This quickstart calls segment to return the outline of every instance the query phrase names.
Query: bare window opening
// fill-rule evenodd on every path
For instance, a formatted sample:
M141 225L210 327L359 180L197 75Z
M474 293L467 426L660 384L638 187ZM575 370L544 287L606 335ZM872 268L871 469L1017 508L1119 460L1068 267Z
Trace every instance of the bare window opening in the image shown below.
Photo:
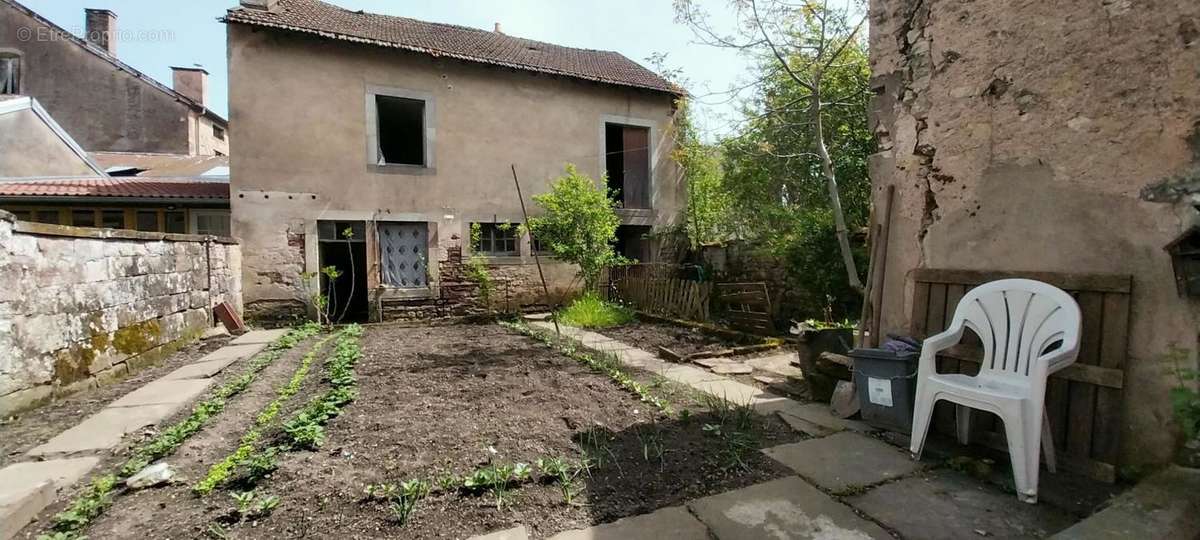
M378 164L395 164L425 166L425 142L424 138L425 128L425 102L420 100L381 95L375 95L378 126Z
M60 212L56 209L43 209L41 210L33 210L32 221L39 223L60 225Z
M74 209L72 212L72 225L79 227L97 227L97 212L93 209Z
M125 228L125 218L123 210L102 210L101 217L100 226L104 228L119 229Z
M173 233L182 234L187 232L187 225L186 212L179 210L171 211L169 210L164 213L165 228L167 233Z
M0 54L0 94L20 94L20 79L21 59L19 56L10 54Z
M473 248L478 253L493 256L518 256L517 227L511 224L479 223L479 237Z
M649 208L649 181L650 175L649 152L649 128L608 123L605 126L605 162L608 178L608 186L616 199L624 208Z
M226 135L225 134L225 130L218 126L214 125L213 128L213 136L217 139L221 140L225 140Z

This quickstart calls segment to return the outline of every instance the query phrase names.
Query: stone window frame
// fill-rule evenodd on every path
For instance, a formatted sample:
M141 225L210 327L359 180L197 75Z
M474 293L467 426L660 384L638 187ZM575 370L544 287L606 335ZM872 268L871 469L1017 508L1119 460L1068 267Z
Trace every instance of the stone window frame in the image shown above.
M366 114L364 127L366 136L366 159L368 170L375 173L409 175L436 175L435 151L436 143L436 98L432 93L418 90L370 84L366 86L365 99ZM376 95L423 101L424 105L424 165L396 164L382 164L378 163L379 149L378 118Z
M649 208L640 210L651 210L656 208L655 202L658 167L657 158L659 129L657 123L650 119L620 115L604 114L599 119L597 143L599 147L598 158L599 171L603 174L607 174L607 153L606 130L608 124L613 124L648 128L648 142L647 157L649 164L648 180L647 184Z

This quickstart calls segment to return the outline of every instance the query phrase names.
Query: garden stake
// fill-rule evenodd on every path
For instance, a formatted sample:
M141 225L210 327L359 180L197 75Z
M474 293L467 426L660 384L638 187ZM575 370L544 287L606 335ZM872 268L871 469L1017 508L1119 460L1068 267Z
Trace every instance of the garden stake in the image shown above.
M511 168L517 192L523 215L524 221L528 226L529 219L515 168L515 164L511 164ZM551 300L548 288L540 262L540 258L537 250L532 250L535 259L535 263L538 269L539 275L547 301ZM559 306L555 305L552 311L551 319L555 328L556 336L561 337L561 333L559 327L556 316L553 315L553 311ZM535 240L534 233L530 227L529 231L531 248Z

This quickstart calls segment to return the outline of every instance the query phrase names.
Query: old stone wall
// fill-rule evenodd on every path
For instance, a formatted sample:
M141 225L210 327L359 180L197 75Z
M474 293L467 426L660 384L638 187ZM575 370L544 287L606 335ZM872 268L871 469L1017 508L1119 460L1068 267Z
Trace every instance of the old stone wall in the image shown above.
M117 380L154 362L183 345L210 325L211 307L226 300L241 309L241 253L233 239L210 239L199 236L69 227L15 221L11 214L0 211L0 322L0 417L64 395Z
M1198 303L1177 295L1170 260L1162 247L1200 219L1187 201L1150 202L1141 197L1142 188L1195 171L1200 159L1200 3L1171 0L1085 0L988 2L939 0L872 0L870 7L872 86L876 94L871 121L882 151L871 159L876 206L881 209L888 185L896 189L884 288L882 332L906 332L913 303L913 285L907 276L914 267L1130 274L1134 278L1121 442L1122 464L1136 466L1167 461L1176 448L1179 433L1167 396L1172 383L1160 359L1172 343L1195 351L1200 314Z

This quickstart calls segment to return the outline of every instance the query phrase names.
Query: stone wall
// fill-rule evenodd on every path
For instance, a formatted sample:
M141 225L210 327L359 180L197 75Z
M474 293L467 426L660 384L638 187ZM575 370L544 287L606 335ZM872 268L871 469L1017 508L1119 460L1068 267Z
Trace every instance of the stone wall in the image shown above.
M1200 219L1191 204L1180 199L1151 202L1141 190L1200 168L1200 2L1169 0L1085 0L992 2L916 0L871 0L870 11L872 85L875 92L871 123L882 151L871 159L876 207L881 209L887 186L895 186L896 195L886 264L882 332L906 332L913 303L913 283L906 277L913 268L1105 273L1134 275L1121 447L1123 464L1137 466L1167 461L1176 448L1179 434L1167 396L1172 383L1160 359L1172 343L1195 351L1198 346L1200 303L1177 295L1170 260L1162 247Z
M241 310L241 253L233 239L209 239L199 236L69 227L15 221L11 213L0 211L0 322L0 416L27 409L54 398L114 381L153 363L194 338L210 325L211 307L226 300Z

